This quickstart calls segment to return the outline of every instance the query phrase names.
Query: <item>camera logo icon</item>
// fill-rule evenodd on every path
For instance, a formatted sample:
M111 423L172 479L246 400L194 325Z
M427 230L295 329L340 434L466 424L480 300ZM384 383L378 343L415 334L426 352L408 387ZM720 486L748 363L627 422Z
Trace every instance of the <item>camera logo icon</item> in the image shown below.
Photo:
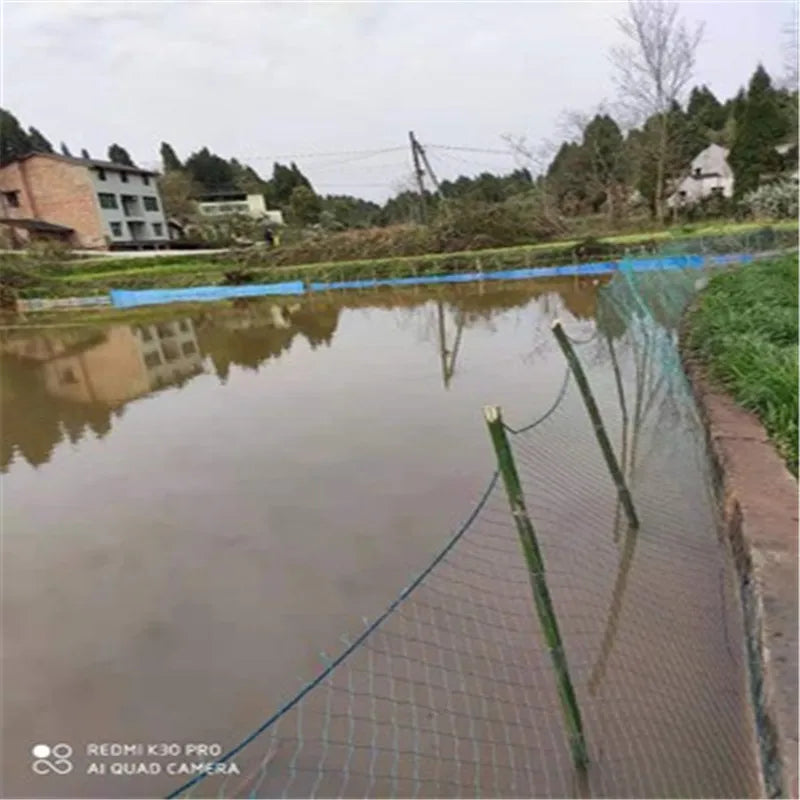
M72 771L73 765L70 760L73 750L71 746L65 743L59 743L51 747L46 744L36 744L31 751L34 758L32 769L37 775L46 775L54 772L60 775L66 775Z

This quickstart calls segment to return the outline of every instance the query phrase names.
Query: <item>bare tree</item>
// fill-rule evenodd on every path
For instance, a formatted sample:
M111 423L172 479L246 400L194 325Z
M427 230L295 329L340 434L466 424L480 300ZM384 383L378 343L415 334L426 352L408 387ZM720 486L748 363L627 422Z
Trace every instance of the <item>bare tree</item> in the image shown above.
M782 31L784 39L783 45L784 65L784 75L781 82L782 86L790 91L797 91L798 87L798 29L797 6L793 5L793 21L783 27Z
M535 191L543 216L557 227L563 227L556 201L553 199L547 171L557 151L557 145L550 140L544 140L537 146L529 145L525 136L516 136L510 133L505 133L501 137L509 149L518 167L528 169L535 182Z
M664 0L629 0L626 14L616 20L627 42L612 50L611 58L616 70L616 81L621 101L640 122L653 117L657 120L657 140L654 154L656 165L656 182L654 208L657 221L663 222L665 214L665 199L666 167L669 156L669 112L674 103L679 101L693 74L697 49L702 38L703 26L699 25L691 30L679 16L677 4Z

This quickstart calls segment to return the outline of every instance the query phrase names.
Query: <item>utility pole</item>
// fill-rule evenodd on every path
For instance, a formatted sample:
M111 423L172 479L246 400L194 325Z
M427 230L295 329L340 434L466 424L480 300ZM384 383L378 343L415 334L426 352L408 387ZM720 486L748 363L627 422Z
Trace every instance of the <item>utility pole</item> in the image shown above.
M423 179L424 173L420 163L419 152L420 147L414 136L414 132L410 131L409 136L410 143L415 175L419 191L420 221L424 224L426 221L426 214L425 193Z
M442 199L440 184L433 171L427 158L426 153L422 145L415 141L419 154L435 188L436 193L440 200Z

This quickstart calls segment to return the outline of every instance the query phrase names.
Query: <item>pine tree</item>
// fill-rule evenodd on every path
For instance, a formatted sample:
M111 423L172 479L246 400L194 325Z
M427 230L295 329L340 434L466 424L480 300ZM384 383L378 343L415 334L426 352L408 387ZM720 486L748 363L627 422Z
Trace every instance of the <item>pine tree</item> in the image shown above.
M72 157L72 155L68 147L65 142L62 141L60 144L60 150L62 154L63 155L67 157Z
M107 153L109 161L122 165L136 166L128 153L124 148L117 144L112 144L108 149L108 153Z
M52 145L40 131L34 127L30 127L28 130L29 141L31 150L37 152L50 153L54 153Z
M291 214L294 220L302 224L313 224L318 222L322 208L320 199L309 186L302 185L298 185L292 191L289 205Z
M734 139L729 158L729 162L734 173L734 195L738 198L758 187L761 176L780 169L780 157L774 147L781 142L790 130L785 117L782 113L777 94L766 71L760 64L751 78L743 106L738 109L739 115L736 121Z
M726 114L725 108L706 85L692 89L688 103L686 112L693 123L705 128L715 131L721 130L725 126Z
M162 142L160 148L160 152L164 173L182 169L182 165L171 145L166 142Z
M0 108L0 164L5 164L30 152L31 148L29 136L20 125L16 117L5 109Z
M234 180L234 172L229 162L217 155L210 152L208 148L204 147L199 151L190 155L185 164L185 168L196 183L206 191L212 192L228 190L232 188Z
M86 148L82 148L81 151L81 158L88 160L91 160L91 156Z

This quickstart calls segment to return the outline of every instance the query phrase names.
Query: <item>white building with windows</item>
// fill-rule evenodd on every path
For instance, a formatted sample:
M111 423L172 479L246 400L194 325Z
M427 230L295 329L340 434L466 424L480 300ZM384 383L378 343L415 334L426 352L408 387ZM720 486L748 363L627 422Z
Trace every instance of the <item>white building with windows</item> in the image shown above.
M202 194L195 198L199 212L204 216L215 217L237 214L244 215L277 225L283 225L282 211L268 209L263 195L235 190Z
M728 198L733 197L734 175L727 161L729 151L720 145L712 144L699 153L691 162L689 173L676 185L674 192L667 198L667 205L671 208L678 208L696 203L705 198L717 195Z

